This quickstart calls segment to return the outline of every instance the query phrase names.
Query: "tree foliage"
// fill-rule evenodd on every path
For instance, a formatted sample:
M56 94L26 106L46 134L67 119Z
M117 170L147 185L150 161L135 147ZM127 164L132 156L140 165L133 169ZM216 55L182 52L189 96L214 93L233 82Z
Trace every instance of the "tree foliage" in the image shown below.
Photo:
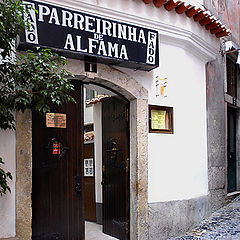
M43 115L50 110L50 105L55 104L60 105L66 102L74 101L69 92L74 88L69 78L74 77L69 73L62 68L66 63L66 59L53 52L49 49L42 49L38 48L33 51L29 50L22 54L17 54L15 48L15 41L18 36L25 28L29 28L29 24L24 21L24 15L29 13L22 2L18 0L0 0L0 129L15 129L15 123L14 112L29 109L36 111ZM9 189L6 184L7 177L11 179L11 175L5 172L0 167L0 188L6 189L1 193L5 193ZM1 164L3 164L1 159Z
M15 110L24 112L25 109L30 109L38 112L43 115L50 110L50 105L55 104L60 105L65 102L74 101L74 100L69 94L70 90L73 90L73 86L68 78L71 74L59 67L66 63L65 58L61 57L47 49L40 49L36 53L32 51L28 50L25 55L18 55L13 63L8 61L3 62L0 66L0 80L2 84L0 86L0 127L4 129L10 128L14 129L14 117L13 112Z
M28 25L24 20L24 16L25 8L21 1L17 0L1 0L0 3L0 48L2 49L2 53L1 54L4 58L10 55L11 52L14 51L14 42L16 38L22 31L25 27L28 27Z
M12 176L10 172L5 172L1 167L0 169L0 195L1 197L4 193L5 195L7 191L11 192L11 190L9 186L8 187L8 183L7 180L10 179L12 180ZM3 163L2 158L0 158L0 165L3 164L4 164L4 161Z

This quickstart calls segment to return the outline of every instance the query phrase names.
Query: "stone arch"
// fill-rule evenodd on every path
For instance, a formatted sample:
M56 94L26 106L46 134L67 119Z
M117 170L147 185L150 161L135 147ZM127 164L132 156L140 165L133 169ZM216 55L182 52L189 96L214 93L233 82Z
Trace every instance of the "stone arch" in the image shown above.
M88 73L84 71L84 62L72 59L68 59L68 64L65 69L69 71L76 76L76 78L85 82L89 82L103 85L119 93L125 97L130 101L130 194L130 240L142 239L143 240L148 238L148 151L148 93L146 89L133 78L120 70L110 66L98 64L98 73ZM32 215L31 202L32 182L31 178L32 174L32 131L31 112L27 110L24 114L20 113L16 113L16 134L17 138L16 143L17 147L16 156L17 163L16 170L17 179L16 184L16 232L18 239L27 240L31 239L32 230L31 225Z
M97 73L85 72L84 67L84 62L77 60L73 59L69 59L67 65L65 69L75 75L79 79L85 81L85 82L90 81L101 84L114 90L126 97L130 101L134 99L148 99L148 91L135 79L129 75L117 68L116 67L102 64L97 64Z

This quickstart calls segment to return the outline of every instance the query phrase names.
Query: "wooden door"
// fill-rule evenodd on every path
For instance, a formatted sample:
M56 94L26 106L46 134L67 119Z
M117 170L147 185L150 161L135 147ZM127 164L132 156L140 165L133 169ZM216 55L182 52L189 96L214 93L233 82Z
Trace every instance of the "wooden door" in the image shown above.
M60 113L65 115L56 115L50 119L49 123L53 124L58 127L46 127L46 119L33 112L33 193L32 197L33 211L33 220L32 224L33 234L32 240L51 240L55 239L68 240L80 240L84 239L84 228L82 194L82 180L83 126L82 99L83 93L81 82L77 81L74 84L76 89L72 94L78 103L71 103L66 104L60 108L55 106L52 106L51 113ZM64 116L66 116L66 127L64 127ZM61 119L63 123L61 126L57 126Z
M229 193L230 192L236 191L237 183L236 179L237 175L237 171L236 150L236 114L235 110L229 107L228 110L228 162L227 166L228 168L227 173L228 185L227 189Z
M103 181L102 179L103 187L103 232L116 238L124 240L129 239L129 123L128 119L129 103L117 97L103 99L102 106L102 122L103 156Z
M94 150L94 143L87 143L89 144L84 144L84 177L83 181L84 201L84 219L89 221L93 221L96 222L96 211L95 190L95 171Z

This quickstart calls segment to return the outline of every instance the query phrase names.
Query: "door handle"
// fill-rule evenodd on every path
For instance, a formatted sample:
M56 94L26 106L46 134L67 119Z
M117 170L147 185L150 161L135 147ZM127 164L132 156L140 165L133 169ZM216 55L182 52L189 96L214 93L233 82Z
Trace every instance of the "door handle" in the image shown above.
M76 183L75 186L75 190L77 194L80 194L82 190L81 185L80 183Z

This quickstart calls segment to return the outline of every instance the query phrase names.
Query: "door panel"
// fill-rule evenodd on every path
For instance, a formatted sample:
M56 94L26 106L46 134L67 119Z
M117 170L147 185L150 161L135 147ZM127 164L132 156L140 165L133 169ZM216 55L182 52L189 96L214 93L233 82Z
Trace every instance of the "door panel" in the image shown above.
M33 194L32 198L33 208L33 221L32 225L33 231L33 240L39 240L61 239L68 240L77 240L84 239L84 226L83 215L82 192L82 169L83 147L83 119L82 108L82 83L75 81L75 90L72 94L78 103L68 103L61 107L52 106L51 113L59 113L66 114L66 128L46 127L46 119L33 112ZM62 147L66 147L65 152L59 158L59 145L57 139L61 142Z
M112 97L110 98L105 98L102 103L102 124L103 146L103 231L105 233L123 240L129 239L129 128L128 117L129 103L117 97Z
M236 113L234 109L228 108L228 165L228 171L227 169L228 175L228 185L227 189L229 193L230 192L236 191L236 170L237 166L236 157Z
M84 193L84 216L85 220L92 221L96 222L96 210L95 191L95 172L94 153L94 143L89 143L91 144L84 144L84 159L92 159L91 163L93 169L92 176L84 176L84 189L83 187ZM88 160L87 160L88 162L90 161ZM90 165L89 162L88 165Z

